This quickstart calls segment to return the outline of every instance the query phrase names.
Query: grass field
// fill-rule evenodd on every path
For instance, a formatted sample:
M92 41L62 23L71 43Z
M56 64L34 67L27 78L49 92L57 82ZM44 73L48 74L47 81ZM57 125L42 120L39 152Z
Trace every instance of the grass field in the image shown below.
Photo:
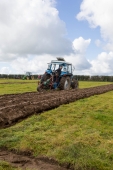
M0 130L0 147L7 147L10 151L10 149L14 149L18 152L19 151L31 151L34 156L40 156L42 155L53 158L60 163L69 163L73 165L76 170L113 170L113 103L113 91L98 95L96 95L88 98L82 99L72 103L65 105L63 105L53 110L47 111L40 115L35 115L9 128ZM4 84L4 88L0 91L1 95L6 93L5 86L7 86L7 90L10 89L10 93L17 93L24 92L28 90L35 91L35 83L29 83L18 91L14 90L13 84L7 85L9 84ZM110 84L105 82L80 82L80 88L84 88L91 87L99 85ZM0 168L3 168L4 164L2 161L0 164ZM10 168L6 170L13 170L7 165ZM20 84L16 84L17 88ZM0 89L3 85L0 84Z
M12 79L0 79L0 95L5 94L19 93L30 92L36 91L38 80L28 80Z
M0 161L0 170L22 170L20 169L12 167L9 163L8 163L4 161Z
M5 94L23 93L26 92L32 92L36 91L37 87L37 84L39 80L28 80L12 79L0 79L0 95ZM79 88L86 88L96 86L108 84L111 84L108 82L94 82L88 81L90 82L84 81L80 81L79 84Z

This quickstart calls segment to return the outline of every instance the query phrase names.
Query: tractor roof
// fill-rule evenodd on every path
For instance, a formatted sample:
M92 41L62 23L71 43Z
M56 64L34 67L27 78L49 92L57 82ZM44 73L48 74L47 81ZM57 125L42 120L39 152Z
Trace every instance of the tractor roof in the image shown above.
M73 65L70 63L65 61L53 60L52 59L51 63L58 64L66 64Z

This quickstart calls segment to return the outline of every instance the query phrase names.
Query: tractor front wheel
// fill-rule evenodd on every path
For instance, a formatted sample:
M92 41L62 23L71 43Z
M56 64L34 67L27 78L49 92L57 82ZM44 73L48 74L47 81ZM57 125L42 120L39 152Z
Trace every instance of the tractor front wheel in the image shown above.
M41 83L42 83L48 79L50 78L50 74L45 74L47 73L43 74L42 78L41 79Z
M41 84L40 83L37 87L37 91L39 92L43 92L44 89L43 88Z
M69 90L70 88L71 82L70 77L66 76L68 77L62 77L59 84L59 89L62 90Z

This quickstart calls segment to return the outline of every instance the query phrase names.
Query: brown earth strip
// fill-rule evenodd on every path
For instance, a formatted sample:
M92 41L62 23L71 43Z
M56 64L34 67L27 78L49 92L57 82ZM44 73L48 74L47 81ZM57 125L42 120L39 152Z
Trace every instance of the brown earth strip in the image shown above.
M0 160L8 162L9 164L16 168L21 168L23 170L29 169L30 170L65 170L69 169L64 167L64 166L62 167L55 161L50 158L46 158L42 157L38 158L35 158L31 156L25 155L19 154L21 155L11 152L10 152L7 150L0 150Z
M113 90L113 84L108 84L110 85L106 85L89 88L74 90L73 89L71 90L66 91L66 90L59 91L41 92L42 93L35 92L31 92L20 94L4 95L0 96L0 128L4 128L10 126L19 121L33 114L38 114L44 111L52 109L57 107L63 104L67 104L74 101L88 97L95 95L101 94L109 91Z

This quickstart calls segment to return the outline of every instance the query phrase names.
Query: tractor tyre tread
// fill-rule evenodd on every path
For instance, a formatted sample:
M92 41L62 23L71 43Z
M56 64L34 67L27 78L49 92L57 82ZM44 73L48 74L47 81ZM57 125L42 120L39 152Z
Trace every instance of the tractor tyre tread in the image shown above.
M62 90L69 90L70 88L70 77L68 76L66 77L62 77L59 84L59 89ZM65 81L67 80L69 84L67 89L65 89L64 84L65 86Z
M41 83L45 81L50 78L50 75L45 73L45 75L44 73L41 79Z

